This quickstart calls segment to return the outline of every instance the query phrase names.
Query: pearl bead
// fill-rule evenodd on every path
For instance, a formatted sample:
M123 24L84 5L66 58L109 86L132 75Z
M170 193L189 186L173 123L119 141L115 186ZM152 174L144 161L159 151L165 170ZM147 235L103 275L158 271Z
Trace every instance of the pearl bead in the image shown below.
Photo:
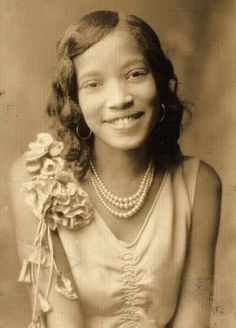
M141 208L148 193L151 187L153 181L154 175L154 167L151 160L150 162L138 190L134 195L127 197L119 197L111 193L104 185L100 179L97 173L95 168L91 161L90 165L92 173L91 180L95 191L98 197L106 209L113 215L119 218L127 219L133 216ZM110 207L107 202L113 206L117 208L128 210L127 212L123 211L119 212Z

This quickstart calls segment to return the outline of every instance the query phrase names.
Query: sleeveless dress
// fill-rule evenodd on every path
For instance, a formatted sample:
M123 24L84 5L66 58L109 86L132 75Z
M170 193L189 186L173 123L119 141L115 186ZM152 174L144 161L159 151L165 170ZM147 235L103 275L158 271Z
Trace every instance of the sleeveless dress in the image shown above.
M166 173L159 191L140 231L132 243L127 243L116 238L99 213L95 210L95 217L92 224L76 232L71 232L62 228L57 229L70 264L75 281L78 287L83 307L86 328L162 328L168 323L175 311L186 252L186 247L191 224L191 211L193 202L195 185L199 163L197 158L188 158L184 164L189 175L184 178L182 165L173 172Z
M37 233L36 240L42 241L48 228L48 241L50 252L49 258L53 259L53 249L49 229L57 229L71 268L74 279L79 291L79 296L82 306L86 328L164 328L171 319L176 309L184 264L186 255L188 239L191 227L192 208L194 199L195 187L199 166L199 159L190 156L178 167L166 173L154 201L136 238L130 243L119 240L112 232L98 212L94 210L92 223L88 214L90 209L86 194L78 184L79 197L83 199L84 216L78 222L68 214L68 209L66 210L63 218L57 216L55 221L48 221L37 229L43 233ZM60 293L71 299L76 298L68 280L58 271L59 282L57 288ZM45 223L45 210L43 211L44 217L39 215L39 205L32 202L32 189L35 194L35 181L33 180L34 185L29 187L31 193L28 202L35 216ZM43 312L51 311L51 305L46 306L49 289L44 295L39 291L40 296L39 303L43 303ZM27 273L29 261L23 264L20 281L32 282ZM46 176L50 182L56 180L61 181L56 174ZM32 324L38 322L39 318L34 312L32 319ZM39 261L34 261L38 272L43 263ZM43 249L39 241L40 255L35 256L42 259ZM50 152L55 155L54 160L59 153L54 150ZM48 170L48 166L42 167L40 172ZM51 268L57 264L50 262ZM47 187L51 194L53 189ZM27 157L32 159L32 153ZM71 189L73 183L68 183ZM82 213L80 208L76 213ZM33 260L31 254L31 269ZM73 229L79 225L80 229ZM51 222L57 223L54 227ZM26 163L31 164L30 160Z

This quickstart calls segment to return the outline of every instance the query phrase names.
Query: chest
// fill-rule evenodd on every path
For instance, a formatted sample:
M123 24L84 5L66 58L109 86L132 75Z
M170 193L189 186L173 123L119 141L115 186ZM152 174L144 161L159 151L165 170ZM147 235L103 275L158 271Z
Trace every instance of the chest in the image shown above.
M118 218L111 214L104 206L101 202L99 198L93 188L91 183L87 180L83 183L83 187L89 195L96 212L104 221L116 238L129 244L133 242L141 231L143 226L157 199L165 182L166 176L167 178L167 173L164 172L155 176L155 177L151 188L147 195L143 204L139 211L133 216L127 219Z

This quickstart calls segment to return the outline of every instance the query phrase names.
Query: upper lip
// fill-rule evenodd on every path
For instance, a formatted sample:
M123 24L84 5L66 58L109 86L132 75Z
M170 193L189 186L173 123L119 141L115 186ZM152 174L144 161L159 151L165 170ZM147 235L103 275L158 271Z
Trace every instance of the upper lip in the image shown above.
M110 116L104 119L103 121L106 122L111 122L115 120L120 119L127 118L131 116L136 116L138 117L142 115L144 113L141 111L135 111L137 112L133 112L127 113L127 112L122 114Z

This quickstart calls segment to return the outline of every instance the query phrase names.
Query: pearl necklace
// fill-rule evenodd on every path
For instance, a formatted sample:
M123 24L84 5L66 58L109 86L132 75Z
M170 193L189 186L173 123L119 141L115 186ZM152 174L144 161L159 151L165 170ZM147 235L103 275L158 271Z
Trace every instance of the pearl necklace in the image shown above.
M92 174L91 178L92 184L97 195L99 199L107 210L116 217L120 218L127 219L135 215L142 206L147 195L150 189L153 182L154 174L154 166L151 160L142 180L139 188L137 192L131 196L127 197L119 197L110 192L105 186L100 179L96 170L92 162L90 162L90 167ZM115 209L112 208L108 203L112 205ZM122 211L115 210L122 209Z

